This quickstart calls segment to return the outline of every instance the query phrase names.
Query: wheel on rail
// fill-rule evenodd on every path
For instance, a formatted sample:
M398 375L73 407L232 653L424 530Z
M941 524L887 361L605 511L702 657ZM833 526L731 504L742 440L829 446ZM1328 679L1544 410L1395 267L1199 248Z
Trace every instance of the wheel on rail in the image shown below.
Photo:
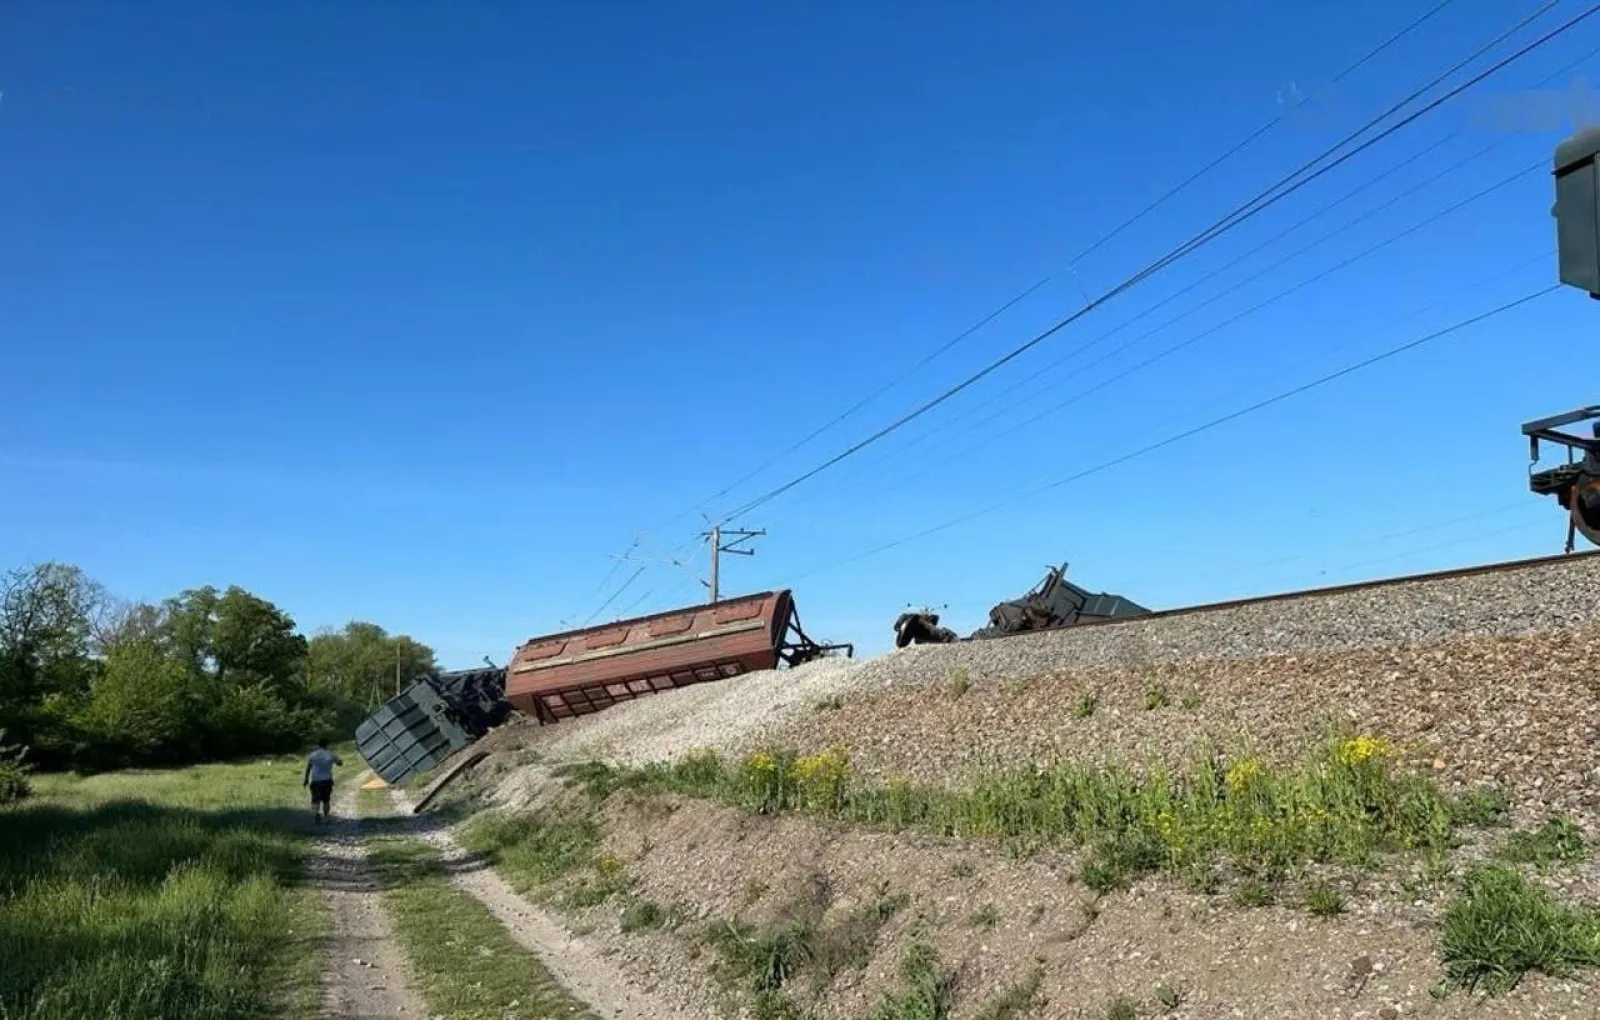
M1572 524L1576 532L1581 535L1592 545L1600 547L1600 477L1590 476L1584 478L1572 487L1568 500Z

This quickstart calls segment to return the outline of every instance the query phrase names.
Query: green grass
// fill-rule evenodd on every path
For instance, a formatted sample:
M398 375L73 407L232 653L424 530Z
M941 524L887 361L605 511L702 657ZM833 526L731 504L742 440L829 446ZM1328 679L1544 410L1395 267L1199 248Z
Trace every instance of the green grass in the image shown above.
M93 776L33 775L34 796L0 811L0 1014L10 1020L203 1020L312 1015L318 1003L318 949L327 922L317 891L298 883L311 826L298 757L170 770L142 770Z
M552 884L562 879L579 877L579 872L591 871L594 883L587 892L578 892L580 900L603 894L609 885L598 855L602 832L592 816L578 812L567 815L535 817L497 810L475 815L461 830L460 841L465 848L487 859L514 888L537 899L547 899Z
M1400 772L1386 743L1362 737L1330 739L1321 751L1292 769L1276 769L1251 756L1217 764L1206 755L1176 774L1156 769L1143 776L1068 762L1040 769L995 772L962 790L897 782L877 787L856 782L846 755L837 750L801 757L781 747L728 762L709 752L693 752L673 763L626 770L595 763L563 767L561 774L598 801L621 789L668 791L712 799L761 813L808 811L890 830L916 829L942 836L993 838L1034 847L1057 841L1088 848L1082 878L1097 892L1123 888L1140 875L1165 870L1206 891L1214 886L1217 864L1225 862L1246 880L1276 881L1311 862L1371 866L1384 854L1411 851L1442 853L1449 847L1459 813L1426 775Z
M625 933L633 933L661 928L668 924L669 914L653 901L639 899L635 899L624 909L619 922L620 930Z
M1019 1020L1030 1015L1045 1003L1038 991L1044 974L1036 968L1028 978L1007 988L976 1015L975 1020Z
M1454 800L1451 806L1452 813L1460 823L1486 828L1502 824L1509 809L1509 802L1503 791L1496 787L1486 786L1467 791Z
M1600 914L1591 909L1564 905L1512 867L1493 865L1473 871L1465 878L1461 892L1446 906L1439 943L1448 981L1454 986L1497 993L1511 989L1531 970L1557 977L1569 976L1576 968L1600 966Z
M901 965L901 984L885 994L867 1020L948 1020L952 1014L954 978L944 967L930 946L921 941L914 941L904 955Z
M1303 902L1307 910L1314 915L1328 917L1343 913L1345 906L1344 896L1337 890L1327 885L1315 884L1304 890Z
M1136 1004L1130 999L1125 996L1118 996L1109 1002L1103 1012L1104 1020L1137 1020L1138 1012Z
M1561 863L1571 863L1587 860L1590 854L1580 829L1569 819L1563 816L1548 819L1539 829L1512 832L1500 852L1502 858L1512 862L1533 864L1542 869Z
M368 842L370 858L384 885L384 897L398 941L415 976L415 987L428 1006L429 1015L442 1015L457 1020L500 1020L513 1016L521 1020L595 1020L592 1014L558 984L535 956L520 946L488 909L469 894L451 886L436 850L420 839L382 838Z

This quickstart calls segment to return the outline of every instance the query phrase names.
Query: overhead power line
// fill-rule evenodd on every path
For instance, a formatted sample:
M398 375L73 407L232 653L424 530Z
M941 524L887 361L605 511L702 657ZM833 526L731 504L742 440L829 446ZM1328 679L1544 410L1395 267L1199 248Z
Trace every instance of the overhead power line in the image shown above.
M817 466L751 500L723 517L721 523L729 523L851 456L961 392L1103 304L1138 285L1146 279L1242 223L1423 116L1600 11L1600 5L1593 6L1388 127L1350 151L1300 179L1294 179L1414 99L1423 94L1548 10L1553 2L1518 23L1343 140L1171 252L957 384Z
M1454 130L1189 284L1148 307L1131 318L1068 351L1038 369L866 464L864 477L881 482L883 466L904 462L910 453L945 434L948 440L969 434L1015 410L1019 402L1014 400L953 433L948 430L1026 387L1036 391L1020 399L1025 402L1046 394L1052 387L1099 365L1147 338L1165 330L1411 196L1508 143L1509 136L1462 157L1446 160L1437 172L1325 234L1161 323L1053 380L1048 374L1244 261L1450 142L1463 132ZM1169 348L1135 367L1142 367L1242 319L1360 259L1487 194L1481 192L1402 233L1207 330L1205 334ZM953 454L941 453L931 464L888 486L875 489L878 495L901 487L970 454L1105 387L1101 385L1053 405L1051 409L985 438L982 442ZM1541 78L1534 87L1543 87L1600 55L1598 46ZM1535 259L1549 257L1545 252L1512 268L1519 269ZM1543 157L1530 170L1545 165ZM1506 179L1489 192L1512 182Z
M1487 320L1559 290L1561 285L1555 284L1528 294L1413 340L1387 349L1377 354L1153 443L975 511L804 573L800 577L810 576L821 571L860 560L947 530L1152 453L1386 361L1436 340Z
M1396 31L1341 70L1324 85L1310 92L1298 102L1279 113L1070 258L1066 264L1075 270L1077 264L1123 233L1280 124L1323 91L1339 83L1429 21L1456 0L1442 0L1431 8ZM662 530L699 508L714 502L836 426L981 329L1056 278L1055 274L1049 274L1027 287L888 382L873 391L784 450L699 503L680 512L652 530ZM1539 13L1554 5L1552 0Z

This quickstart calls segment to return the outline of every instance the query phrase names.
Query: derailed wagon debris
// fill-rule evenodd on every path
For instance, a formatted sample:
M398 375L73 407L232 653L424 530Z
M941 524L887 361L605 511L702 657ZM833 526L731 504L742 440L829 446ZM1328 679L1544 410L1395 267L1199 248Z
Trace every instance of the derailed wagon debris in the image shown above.
M433 768L504 721L512 706L504 699L505 670L492 667L434 674L417 681L381 706L360 723L355 733L358 751L375 773L391 786Z
M534 638L517 648L508 666L438 674L419 680L368 716L357 729L357 748L375 772L392 785L437 766L502 723L515 710L534 718L542 725L598 711L619 702L688 685L731 678L746 673L797 665L840 652L853 657L853 645L818 643L803 631L791 591L785 588Z
M1091 592L1066 580L1067 563L1050 569L1041 583L1020 598L1001 602L989 610L987 625L973 632L968 638L958 639L953 632L938 625L938 615L928 611L902 614L895 622L896 646L983 639L1041 630L1055 629L1093 620L1134 617L1147 614L1149 610L1120 595Z
M1568 530L1565 551L1570 553L1574 550L1576 536L1580 534L1592 545L1600 546L1600 420L1600 404L1524 424L1521 431L1529 438L1531 464L1539 461L1541 441L1554 443L1568 451L1568 463L1538 472L1530 471L1529 486L1533 494L1554 496L1568 517ZM1591 437L1587 438L1560 431L1560 426L1592 421Z
M793 667L840 650L852 657L853 644L819 644L802 631L791 591L784 588L533 639L519 647L508 667L507 696L513 706L544 724L598 711L618 702L689 685L785 666Z
M970 637L977 639L1070 626L1081 622L1146 615L1149 610L1120 595L1091 592L1066 580L1067 563L1052 567L1041 583L1020 598L996 604L989 612L989 625L974 632Z
M951 643L960 640L954 631L939 624L940 615L930 610L902 613L895 622L896 647L904 648L909 644L942 643Z

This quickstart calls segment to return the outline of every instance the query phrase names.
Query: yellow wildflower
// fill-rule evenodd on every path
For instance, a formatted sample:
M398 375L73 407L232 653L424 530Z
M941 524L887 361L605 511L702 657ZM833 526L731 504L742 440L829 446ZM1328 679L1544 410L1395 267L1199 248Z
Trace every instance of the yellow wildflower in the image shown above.
M1228 768L1225 777L1225 782L1228 789L1233 792L1241 792L1264 773L1264 764L1260 758L1252 756L1239 761Z
M1338 760L1344 765L1357 766L1374 759L1388 758L1392 750L1390 743L1383 739L1363 735L1344 741L1338 751Z

